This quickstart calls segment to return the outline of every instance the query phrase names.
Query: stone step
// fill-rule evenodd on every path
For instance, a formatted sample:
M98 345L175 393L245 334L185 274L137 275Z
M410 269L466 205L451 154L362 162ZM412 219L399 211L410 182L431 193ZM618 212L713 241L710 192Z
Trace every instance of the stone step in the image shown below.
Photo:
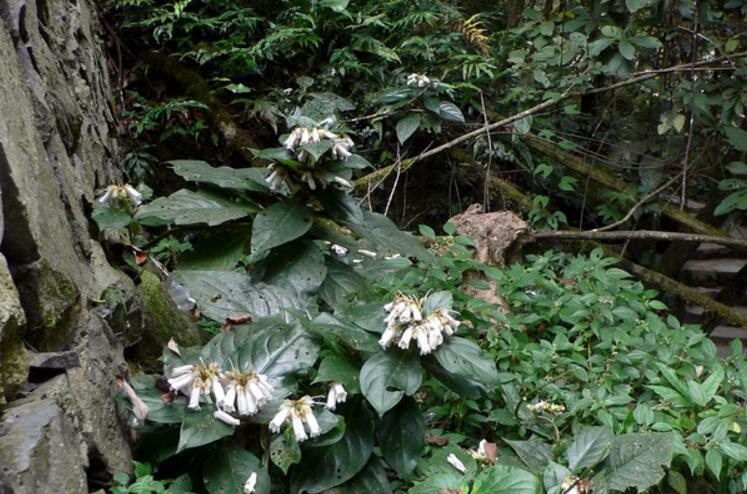
M710 337L717 347L718 355L723 356L728 356L731 352L729 345L733 340L737 339L741 340L745 349L747 349L747 329L738 327L726 326L717 326L711 334Z
M698 317L702 317L704 313L704 308L697 306L686 306L685 310L687 314L693 316ZM739 315L747 317L747 306L743 306L732 306L731 309L735 311Z
M727 257L732 256L732 251L729 247L713 243L701 243L692 255L690 259L709 259Z
M732 280L736 273L747 263L747 259L743 258L720 258L718 259L692 259L687 261L684 265L680 273L680 280L686 284L692 286L717 287L725 284Z

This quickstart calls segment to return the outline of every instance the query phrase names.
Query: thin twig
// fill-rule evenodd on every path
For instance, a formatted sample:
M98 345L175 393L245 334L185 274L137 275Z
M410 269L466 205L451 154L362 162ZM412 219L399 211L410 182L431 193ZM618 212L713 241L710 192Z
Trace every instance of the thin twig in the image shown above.
M384 212L384 216L387 216L389 209L397 188L401 173L401 170L397 167L396 172L395 180L392 189L388 198ZM401 151L399 143L397 145L397 162L401 162Z
M684 211L687 200L687 185L689 158L694 132L694 92L695 83L694 72L697 54L698 14L698 5L697 0L693 1L693 24L691 52L691 68L689 76L690 82L690 101L689 124L688 135L683 163L681 192L680 209Z
M641 206L655 197L662 192L678 179L683 172L680 172L666 182L661 186L639 200L628 212L623 218L603 227L591 230L593 232L599 232L611 230L618 226L623 224L628 221Z
M491 136L491 132L487 131L488 154L487 157L486 173L483 186L483 210L487 212L490 211L490 197L489 188L492 163L493 149ZM482 90L479 91L481 106L484 121L484 125L486 128L489 124L484 98Z
M709 242L736 248L741 249L747 249L747 240L711 235L707 235L675 232L648 230L624 231L539 231L534 233L535 238L578 239L601 240L642 239L649 239L669 241L695 242L700 243Z

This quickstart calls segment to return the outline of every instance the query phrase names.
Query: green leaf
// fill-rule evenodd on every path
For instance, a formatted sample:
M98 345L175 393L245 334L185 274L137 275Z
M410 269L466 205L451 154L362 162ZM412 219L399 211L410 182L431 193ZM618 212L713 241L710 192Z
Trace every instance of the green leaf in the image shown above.
M622 56L629 60L635 60L635 48L629 41L625 40L621 40L618 46L619 51Z
M126 210L106 207L101 207L93 210L91 216L96 222L100 230L115 229L124 228L132 222L132 218Z
M252 228L251 252L253 256L272 248L286 243L300 237L309 231L313 223L311 210L306 206L299 203L291 202L274 204L256 215Z
M568 175L564 175L561 179L558 184L558 189L568 192L575 192L575 184L579 181L575 177Z
M377 458L373 457L362 471L346 483L326 491L325 494L391 494L390 482L380 462Z
M211 233L199 237L192 251L185 252L178 257L177 269L181 271L188 270L217 271L232 271L246 252L250 238L250 230L244 227L227 230L223 229L219 232Z
M322 156L334 146L334 143L330 140L324 140L315 142L302 146L301 149L305 151L313 158L314 162L318 161Z
M313 384L321 382L337 382L343 385L346 390L350 393L360 393L360 388L358 370L354 364L340 356L334 355L329 355L322 360L315 378Z
M719 480L722 468L723 459L721 454L718 450L712 449L706 452L705 459L706 465L711 472L717 480Z
M301 166L301 163L297 161L294 153L283 147L279 147L277 148L250 149L253 155L260 159L268 161L281 163L292 168L297 168Z
M534 437L525 441L504 439L517 455L524 465L533 471L539 471L546 467L552 460L552 446Z
M715 216L726 214L738 209L743 210L747 209L747 189L730 194L722 201L714 211Z
M244 484L252 473L257 473L257 481L254 494L269 494L271 489L271 482L268 473L258 458L232 441L224 441L207 456L203 469L203 476L205 487L210 494L233 494L243 492Z
M368 286L365 278L359 274L351 267L333 258L326 259L327 275L320 288L319 295L329 306L335 308L345 305L346 296L351 293L357 291L365 291Z
M554 492L560 494L564 493L561 487L568 477L572 475L572 472L566 467L551 461L544 470L543 479L544 488L546 492Z
M451 336L433 353L436 359L446 371L454 375L468 379L481 385L485 391L491 391L499 382L498 375L495 365L495 361L486 355L475 342L464 338Z
M366 466L373 450L374 440L374 421L371 413L363 400L356 400L346 405L344 417L347 427L343 438L333 445L321 448L314 448L313 454L304 455L304 460L298 467L294 467L291 471L290 488L291 493L307 492L311 494L315 494L340 485L351 479Z
M292 465L297 464L301 461L302 455L301 451L293 436L290 427L283 432L272 439L270 446L270 458L275 465L282 470L284 474L287 474L288 470Z
M588 427L575 436L574 440L568 448L566 454L569 464L569 468L573 471L579 471L596 465L605 459L609 453L612 442L612 432L606 427Z
M687 482L684 476L680 473L674 470L670 470L668 474L667 480L668 484L673 490L679 494L687 494Z
M726 441L722 441L719 445L721 451L727 456L739 462L747 462L747 448L743 445L738 443L734 443L727 440Z
M737 175L747 175L747 163L737 161L733 161L728 164L726 168L731 173Z
M607 487L612 490L625 491L630 488L636 488L641 492L659 483L664 476L664 471L661 467L669 467L672 457L673 440L669 433L632 433L615 437L610 448L608 457L604 464L604 473Z
M423 415L414 399L408 397L404 399L394 408L385 414L376 430L376 436L385 460L397 473L401 478L408 478L414 470L425 448L425 425Z
M606 49L613 44L615 40L609 37L604 37L589 43L589 56L596 57L602 53Z
M439 115L443 120L452 121L463 123L465 120L463 115L461 111L454 103L447 101L439 101Z
M398 121L396 125L396 132L399 142L403 144L419 127L421 116L417 113L411 113Z
M173 274L174 280L187 288L191 295L197 302L203 315L209 318L222 323L229 317L245 315L250 315L254 317L267 317L281 313L288 320L288 315L284 313L284 309L295 308L303 308L303 304L294 296L282 288L270 286L263 283L252 283L250 277L244 273L225 271L178 271Z
M409 353L393 350L378 353L365 362L360 372L360 384L362 393L378 413L382 416L399 402L405 394L412 395L418 390L422 380L422 371L419 359L415 356Z
M273 250L263 262L259 268L262 272L262 281L268 285L277 286L285 289L300 299L308 299L319 289L327 273L324 256L320 248L312 242L302 240L283 245Z
M702 406L704 406L715 396L725 377L725 374L723 368L719 366L702 384L701 388L704 402Z
M237 365L242 369L252 369L260 373L266 374L271 377L279 377L306 371L315 364L319 353L319 348L304 331L294 327L282 327L271 330L257 331L240 344Z
M334 11L340 13L345 11L350 1L351 0L321 0L319 4L322 8L323 7L329 8Z
M637 35L629 39L629 41L638 46L643 48L652 49L658 49L662 47L662 43L656 38L652 36L641 35Z
M181 452L187 449L205 445L218 440L224 437L232 435L234 431L234 427L214 418L212 407L207 407L202 410L187 414L181 425L177 452Z
M411 234L400 230L389 218L380 214L363 210L363 222L344 222L345 226L362 238L370 242L376 251L385 252L395 252L405 257L416 257L427 262L435 259L432 253L423 247L421 243Z
M555 26L553 21L551 20L546 20L540 24L539 29L540 33L545 36L552 36L554 29Z
M503 465L495 465L485 470L478 475L474 482L473 488L470 490L470 494L535 494L540 491L541 486L539 480L532 474L522 469L515 467Z
M332 343L340 340L355 350L367 352L375 352L380 348L376 337L369 332L348 323L344 323L327 313L323 313L306 325L309 330L321 336Z
M213 184L222 188L260 192L268 191L265 179L266 169L254 167L239 169L227 167L214 167L204 161L192 160L175 160L167 162L171 164L175 173L188 181Z
M247 202L234 200L213 192L203 191L194 192L183 188L167 197L159 198L148 204L141 206L135 216L135 220L146 225L154 225L166 223L172 223L178 225L189 225L205 223L209 226L214 226L229 221L245 217L259 210L255 206Z
M629 12L633 13L647 6L649 0L625 0L626 6Z
M747 152L747 131L737 127L725 127L724 131L730 144L738 150L742 152Z

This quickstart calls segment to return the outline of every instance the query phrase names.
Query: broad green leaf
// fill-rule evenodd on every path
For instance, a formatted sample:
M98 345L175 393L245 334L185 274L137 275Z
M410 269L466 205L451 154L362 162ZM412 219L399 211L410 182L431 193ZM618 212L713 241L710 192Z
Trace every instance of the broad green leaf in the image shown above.
M572 472L566 467L551 461L545 468L543 476L543 483L545 491L549 493L554 492L562 494L561 486L563 485L568 477L572 475Z
M284 244L302 236L310 229L313 223L311 210L304 204L292 203L278 203L271 206L256 215L252 228L251 254L255 255L277 246Z
M738 161L734 161L729 163L726 167L730 173L737 175L747 175L747 165L743 162Z
M203 190L198 192L182 189L166 197L161 197L148 204L141 206L135 216L135 220L145 225L171 223L178 225L206 224L212 226L248 216L259 210L256 206L244 201L230 199L220 194Z
M473 487L470 491L470 494L535 494L540 491L541 486L539 480L532 474L522 469L515 467L503 465L495 465L483 471L476 477Z
M609 37L604 37L589 43L589 56L596 57L600 54L606 49L613 44L615 40Z
M747 152L747 131L737 127L725 127L724 132L726 135L730 144L738 150L742 152Z
M566 454L569 464L571 470L580 472L584 469L595 466L606 458L610 449L612 442L612 433L607 427L590 427L583 430L576 435L574 440L568 448Z
M456 376L462 377L478 383L487 391L491 391L499 382L495 361L486 355L476 343L465 338L453 336L448 338L434 353L436 359L446 371Z
M439 309L451 309L453 302L453 295L451 291L445 290L428 294L423 307L423 311L424 315L428 315Z
M373 456L364 469L349 481L341 485L326 491L325 494L391 494L391 489L389 480L381 464L381 461Z
M288 428L281 434L276 435L272 440L270 446L270 458L272 462L286 474L291 466L300 462L302 457L302 453L298 444L293 437L292 429Z
M609 455L604 464L603 474L606 475L606 486L612 490L625 491L631 488L636 488L641 492L659 483L665 475L662 467L668 468L672 458L672 436L667 433L632 433L615 437L609 450Z
M635 48L629 41L625 40L621 40L618 46L619 51L622 56L629 60L635 60Z
M626 6L629 12L633 13L647 6L649 0L625 0Z
M218 440L224 437L232 435L234 431L233 427L213 417L214 410L210 406L206 406L202 410L195 412L191 412L186 415L181 425L178 447L176 452L181 452L187 449L205 445Z
M417 482L408 490L408 494L439 494L443 492L455 491L459 489L463 481L463 476L452 467L451 471L439 471L428 475L424 480Z
M360 328L348 323L344 323L327 313L322 313L312 321L306 324L307 328L312 332L321 336L333 344L338 340L343 342L355 350L367 352L375 352L380 348L376 337L370 333Z
M252 283L250 277L244 273L224 271L180 271L173 274L174 280L187 288L191 295L196 301L203 315L221 323L230 317L249 315L253 317L266 317L277 315L288 317L283 309L296 308L303 308L302 304L296 297L279 287L274 287L261 283Z
M91 216L96 222L100 230L124 228L132 222L132 216L123 209L104 207L93 209Z
M368 287L366 279L349 266L333 258L328 258L326 262L327 270L327 275L320 288L319 295L330 307L337 308L339 304L345 305L346 297L349 294L356 291L365 291Z
M398 253L404 257L417 257L424 261L433 261L434 255L429 251L411 234L400 230L387 216L363 210L363 222L344 222L344 225L356 234L371 243L375 250L384 253Z
M747 209L747 189L730 194L722 201L714 211L714 214L718 216L729 213L736 210L743 210Z
M271 489L271 482L268 473L258 458L232 441L224 441L210 454L206 456L206 461L203 467L203 476L205 487L210 494L233 494L243 492L244 485L251 474L256 473L257 481L254 494L269 494Z
M396 407L390 410L385 414L376 430L376 436L385 460L397 473L401 478L408 478L414 470L425 448L425 425L423 415L414 399L407 397L401 401Z
M719 481L721 474L723 459L721 454L718 450L713 449L706 451L705 458L705 463L709 470L714 476Z
M360 384L362 393L381 417L389 410L396 406L404 395L413 395L418 389L422 380L422 371L419 359L412 354L395 350L379 352L365 362L360 372Z
M192 160L175 160L167 162L171 164L175 173L188 181L213 184L222 188L260 192L269 190L265 181L265 169L256 167L239 169L227 167L214 167L204 161Z
M327 270L323 253L319 247L311 242L302 240L283 245L275 249L263 260L259 269L262 273L262 281L268 285L277 286L285 289L300 299L308 298L318 290L326 276Z
M333 445L321 448L314 448L313 454L304 454L303 462L298 466L291 469L290 492L295 493L307 492L311 494L318 493L343 484L352 478L366 466L372 453L374 442L374 418L363 400L355 400L346 405L344 417L347 426L344 437Z
M304 331L294 327L285 326L271 330L257 331L253 334L240 345L237 365L242 369L252 369L260 373L266 374L271 377L279 377L309 370L315 363L319 353L319 348Z
M505 440L523 463L532 471L539 471L546 467L552 460L552 446L534 437L526 441L519 440Z
M398 121L396 125L396 131L397 137L400 143L406 142L419 127L421 118L418 113L411 113Z
M439 104L439 115L443 120L452 121L463 123L465 120L463 115L461 111L454 103L447 101L440 101Z
M726 440L721 442L720 442L719 446L721 451L727 456L739 462L747 462L747 449L744 445Z
M322 360L313 383L326 382L337 382L343 385L346 390L350 393L360 393L360 388L358 371L354 364L340 356L336 355L329 355Z
M667 477L667 482L670 487L679 494L687 494L688 491L687 486L687 482L684 476L680 473L675 470L670 470Z
M297 161L294 153L283 147L277 147L279 148L250 149L253 155L260 159L281 163L292 168L297 168L301 166L301 163Z
M314 162L318 161L322 156L334 146L334 143L330 140L324 140L315 142L302 146L301 149L305 151L313 158Z
M247 251L250 238L250 229L246 227L228 229L202 236L198 239L192 251L185 252L178 257L177 270L222 271L232 271Z
M629 39L629 41L638 46L643 48L654 49L658 49L662 47L662 43L656 38L652 36L642 35L637 35Z
M539 29L540 33L545 36L552 36L554 29L555 26L553 21L551 20L546 20L540 24Z

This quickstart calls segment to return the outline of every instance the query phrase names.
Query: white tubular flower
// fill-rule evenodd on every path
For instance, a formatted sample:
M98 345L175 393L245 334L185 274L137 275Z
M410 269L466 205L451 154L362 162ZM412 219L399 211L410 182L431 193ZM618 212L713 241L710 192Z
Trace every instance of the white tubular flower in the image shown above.
M104 193L101 197L97 199L97 202L102 206L108 203L112 197L113 194L116 189L116 186L112 185L111 185L106 188Z
M235 370L231 370L226 373L226 377L228 381L227 391L225 397L223 409L227 411L233 411L235 406L240 416L256 414L271 398L274 390L265 376L254 371L250 370L242 372Z
M400 330L395 326L388 326L382 335L379 341L380 346L386 349L386 348L390 346L393 341L400 335Z
M333 181L344 188L348 189L352 189L354 188L353 184L349 181L339 176L334 176Z
M388 261L397 259L401 258L401 255L399 253L395 253L395 254L388 255L383 258Z
M142 194L129 184L125 184L124 187L127 195L133 203L137 206L141 204L142 200Z
M430 345L427 329L422 324L416 327L414 332L417 340L417 344L420 350L420 355L426 355L430 353L432 349Z
M172 370L172 377L168 380L171 390L180 392L191 386L189 393L190 398L188 407L191 409L199 409L200 396L203 394L209 394L212 390L216 404L223 401L225 395L223 389L221 382L223 375L216 363L206 363L201 361L197 364L189 364L176 367Z
M344 247L337 244L331 244L330 249L333 253L339 257L343 257L348 253L348 249Z
M309 438L305 430L302 418L294 410L291 415L291 422L295 438L297 442L302 442Z
M319 436L321 433L321 429L319 425L313 412L310 407L306 407L300 412L303 413L302 418L305 422L309 432L309 437L313 438Z
M130 384L123 378L117 378L117 382L122 392L131 404L133 413L138 420L144 421L148 413L149 408L137 394Z
M408 75L406 84L409 86L416 86L421 88L425 87L429 85L431 81L426 75L417 73L412 73Z
M377 253L369 250L363 249L359 249L358 252L359 253L362 255L363 255L372 259L374 259L377 257Z
M200 410L200 397L202 393L202 389L203 385L201 380L198 379L193 382L188 405L188 408L194 410Z
M243 491L244 494L252 494L256 491L257 477L257 473L253 471L244 484Z
M285 169L280 165L273 163L267 167L270 172L265 179L265 181L268 185L271 190L277 190L286 180L287 173Z
M404 349L408 349L413 335L414 331L412 327L408 327L403 333L398 343L399 348Z
M212 391L215 399L215 403L217 407L221 407L225 400L225 392L221 383L219 379L212 379Z
M292 406L292 402L285 400L281 405L278 411L269 424L269 428L272 433L278 433L283 424L287 421L293 408Z
M240 426L240 420L236 418L222 410L216 410L213 415L216 419L220 420L225 423L232 426Z
M120 206L123 199L129 199L135 206L139 206L142 201L142 194L129 184L122 185L108 185L103 195L97 199L98 204L102 206L107 204L111 206Z
M464 474L466 472L466 468L462 461L453 453L452 453L447 456L447 462L460 472Z
M347 396L347 392L343 386L339 383L333 382L328 392L326 404L326 408L330 410L335 410L338 403L342 403L346 401Z

